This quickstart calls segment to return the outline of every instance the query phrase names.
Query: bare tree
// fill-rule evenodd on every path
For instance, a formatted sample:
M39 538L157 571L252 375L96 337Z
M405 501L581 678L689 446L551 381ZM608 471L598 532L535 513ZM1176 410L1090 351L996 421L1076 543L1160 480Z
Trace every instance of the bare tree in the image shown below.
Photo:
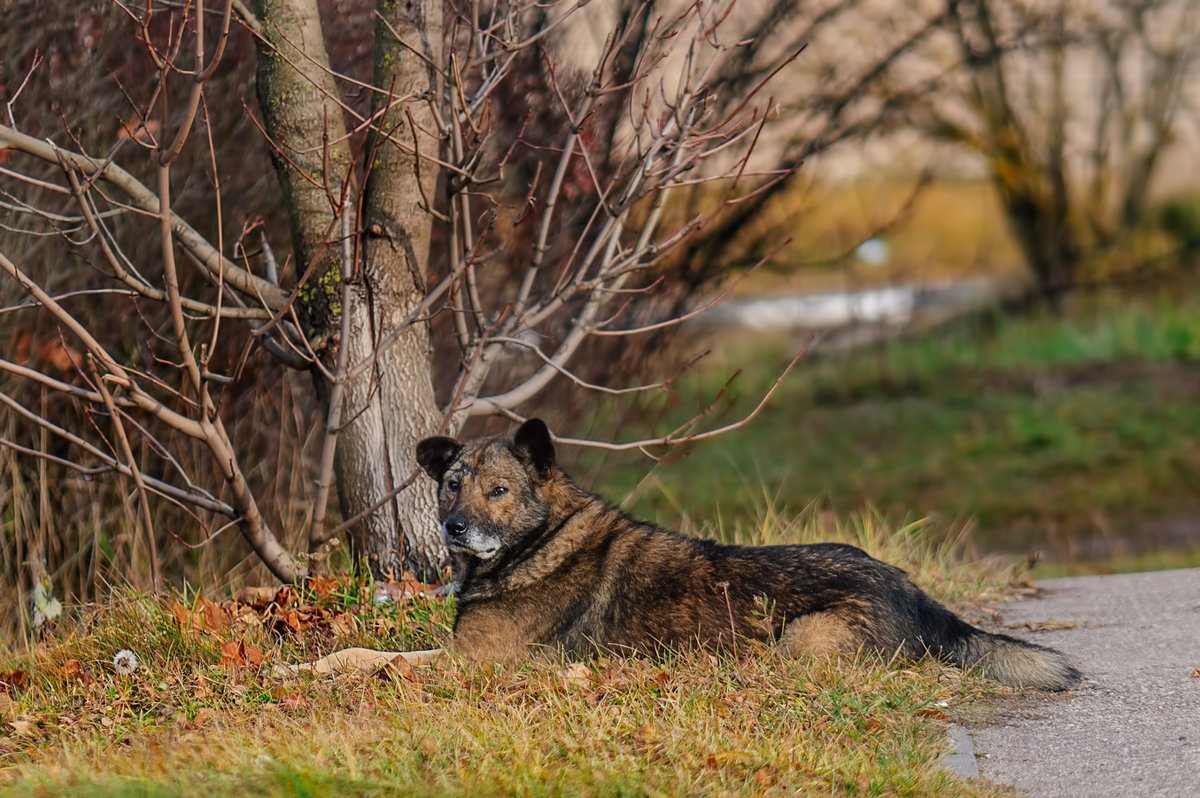
M911 107L913 121L921 129L977 152L985 161L1015 237L1032 271L1039 296L1052 303L1079 281L1082 266L1124 242L1146 222L1153 179L1184 120L1195 116L1185 89L1200 56L1200 11L1194 3L1165 0L1102 3L1084 2L1024 3L1013 0L952 0L947 5L949 27L964 67L949 74L940 91L928 93Z
M761 168L776 176L685 245L676 274L688 285L701 285L758 261L788 238L787 226L772 228L763 221L772 203L800 189L815 172L797 168L808 159L894 136L922 141L929 153L954 155L955 168L978 162L995 186L1015 240L1029 266L1035 295L1053 303L1061 292L1079 283L1084 267L1112 268L1116 259L1144 260L1144 231L1154 209L1152 193L1172 147L1195 139L1197 58L1200 53L1200 13L1194 3L1172 0L1023 2L1019 0L928 0L912 3L870 3L853 0L764 1L757 4L750 43L724 64L720 82L726 98L737 96L738 86L758 80L792 53L800 53L777 108L782 121L758 156ZM937 165L932 158L915 163L893 163L891 172L912 175L915 193Z
M333 68L328 45L343 33L315 0L225 1L169 5L113 3L154 74L143 93L126 94L122 126L107 145L89 145L70 120L54 135L33 136L21 130L21 92L40 77L35 57L24 76L6 76L7 118L0 126L2 197L12 221L0 265L25 297L2 311L47 320L38 328L70 354L68 372L55 375L15 358L0 360L7 377L0 399L20 424L40 430L39 446L3 439L9 447L89 477L113 472L128 482L141 533L154 541L151 495L188 507L209 538L232 523L273 573L285 581L303 577L308 567L263 517L246 465L257 454L239 449L221 419L243 363L264 353L312 375L325 421L307 534L311 548L342 532L376 575L436 572L445 557L434 524L432 487L415 476L412 445L427 434L457 432L470 417L493 414L519 420L527 403L555 380L614 393L658 390L671 380L614 388L592 384L571 369L584 341L644 335L680 323L684 315L642 323L629 310L658 286L655 268L667 255L759 179L748 159L769 110L762 78L745 82L736 103L713 100L719 70L745 43L730 3L626 6L588 64L573 63L553 41L585 3L382 1L375 6L371 75ZM212 138L229 113L252 114L271 151L290 226L287 236L250 217L232 235L221 212L223 164ZM210 104L207 88L245 35L258 46L258 112ZM175 211L177 192L208 191L216 220L208 234ZM500 103L536 93L562 126L513 122ZM47 269L37 242L50 237L95 271ZM16 398L19 383L68 400L73 412L52 412ZM669 216L672 199L702 184L715 200L710 207ZM658 439L615 444L643 448L711 434L688 425ZM181 442L204 451L208 465L189 468L177 454ZM131 256L150 235L158 242L154 258ZM146 344L133 353L121 348L138 328ZM201 172L176 168L186 158L212 166ZM291 240L281 263L267 242ZM335 483L342 520L328 518ZM214 360L216 351L241 352L235 363Z

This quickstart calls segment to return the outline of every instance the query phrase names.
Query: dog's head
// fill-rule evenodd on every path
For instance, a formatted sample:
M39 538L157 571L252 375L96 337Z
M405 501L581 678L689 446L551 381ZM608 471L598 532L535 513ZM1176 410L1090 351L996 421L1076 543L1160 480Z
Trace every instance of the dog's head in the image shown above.
M513 550L530 534L547 524L549 508L540 488L555 473L555 453L549 430L540 419L531 419L523 424L512 438L502 437L485 438L463 443L448 437L432 437L421 441L416 448L417 461L427 474L439 482L438 498L442 540L449 550L490 561L506 550Z

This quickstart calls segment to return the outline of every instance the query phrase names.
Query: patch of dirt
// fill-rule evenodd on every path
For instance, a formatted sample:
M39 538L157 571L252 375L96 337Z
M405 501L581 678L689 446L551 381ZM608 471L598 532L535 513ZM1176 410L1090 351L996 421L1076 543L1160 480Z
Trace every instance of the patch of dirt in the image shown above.
M990 727L1002 727L1029 720L1044 720L1050 718L1042 710L1050 703L1071 700L1071 693L1015 693L992 695L983 700L981 704L985 711L981 714L964 714L954 721L970 729Z

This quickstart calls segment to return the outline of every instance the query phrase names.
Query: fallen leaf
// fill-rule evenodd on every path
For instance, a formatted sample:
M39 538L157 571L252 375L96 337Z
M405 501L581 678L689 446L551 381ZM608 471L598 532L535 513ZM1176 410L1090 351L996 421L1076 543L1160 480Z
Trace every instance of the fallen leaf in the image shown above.
M382 678L397 679L420 684L420 676L406 657L401 654L392 658L377 671L375 675Z
M1191 674L1191 678L1200 678L1200 668L1196 668Z
M261 649L247 645L242 641L225 641L220 646L222 657L219 665L224 668L248 666L257 668L261 666L263 657Z
M398 580L390 579L375 583L375 594L374 598L377 603L388 600L399 602L408 600L418 595L437 595L441 586L436 584L427 584L422 582L410 573L406 572Z
M94 675L90 668L85 667L80 661L72 659L65 662L62 669L63 674L66 678L78 680L86 686L94 684L96 680Z
M298 597L296 590L290 586L285 586L277 589L272 601L275 604L281 607L286 607L296 602Z
M0 673L0 693L14 694L27 686L28 682L27 674L21 670L16 670L6 673Z
M337 579L326 576L313 576L308 581L308 588L320 599L324 601L329 599L333 591L338 585Z
M236 601L245 604L249 605L259 610L265 609L270 604L274 601L276 596L279 591L278 587L259 587L249 586L242 589L236 597Z
M305 695L297 693L292 693L285 696L279 701L279 705L285 709L293 709L308 708L309 702Z
M33 721L23 718L19 718L8 721L8 724L13 728L17 735L22 736L31 736L36 729L36 725Z
M214 632L222 630L230 626L232 618L229 612L219 605L201 594L196 597L196 603L202 616L205 630Z
M725 695L723 699L726 703L739 706L745 704L751 700L752 696L751 691L742 688L741 690L733 691Z
M354 633L357 629L357 623L354 615L348 612L344 612L333 615L329 620L329 628L332 633L341 636L348 636Z
M647 724L643 724L639 729L634 736L634 742L639 746L645 746L653 743L658 736L656 730L651 726Z
M300 632L304 627L300 613L293 609L285 609L279 608L273 613L271 624L271 628L278 633L283 634Z
M558 675L564 682L570 685L582 686L590 686L592 681L591 676L591 669L585 664L580 662L571 663L565 668L559 671Z
M193 719L193 723L198 726L213 725L219 721L219 716L217 711L209 707L204 707L199 709Z
M196 597L191 607L174 602L171 606L171 612L182 630L216 632L222 631L230 626L232 622L232 614L220 605L208 599L201 594Z

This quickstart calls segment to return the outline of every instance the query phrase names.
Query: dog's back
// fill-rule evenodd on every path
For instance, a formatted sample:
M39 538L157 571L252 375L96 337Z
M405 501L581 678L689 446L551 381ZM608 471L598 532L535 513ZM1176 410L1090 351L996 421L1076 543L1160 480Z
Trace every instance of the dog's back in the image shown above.
M1016 686L1052 690L1067 689L1079 676L1058 652L973 628L918 589L901 570L881 562L854 547L841 544L742 547L689 538L636 519L580 488L555 465L553 447L543 424L536 421L525 424L513 439L493 438L461 444L448 438L428 439L418 449L418 461L438 480L444 539L455 556L458 605L453 644L463 653L479 657L523 656L531 646L546 646L574 654L608 650L652 651L697 645L725 646L740 638L777 641L792 653L813 655L899 652L913 658L931 654L964 667L979 666L999 681Z

